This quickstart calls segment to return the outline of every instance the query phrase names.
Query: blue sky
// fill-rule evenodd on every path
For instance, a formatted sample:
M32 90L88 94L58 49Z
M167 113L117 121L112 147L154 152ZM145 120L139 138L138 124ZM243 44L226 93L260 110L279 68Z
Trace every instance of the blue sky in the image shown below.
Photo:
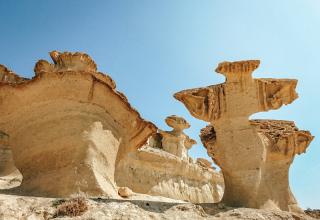
M256 114L252 118L265 118L294 120L299 128L309 130L317 137L310 146L306 154L298 156L291 168L290 179L292 190L302 207L320 208L320 178L319 115L320 73L318 73L320 58L320 0L270 0L266 1L238 0L160 0L117 0L111 1L57 0L53 1L33 0L26 1L8 0L0 0L0 62L21 75L32 78L34 63L40 59L49 59L48 52L52 50L86 52L95 60L101 72L109 73L116 82L118 89L126 94L131 104L137 108L144 118L154 122L160 129L168 129L164 122L166 116L176 114L185 117L192 126L186 133L200 142L189 153L194 157L208 157L198 138L199 130L207 124L190 116L184 106L173 98L172 94L183 89L205 86L223 82L224 78L213 72L219 62L249 59L261 59L260 68L255 72L255 77L295 78L299 80L298 91L300 98L290 105L283 107L279 110Z

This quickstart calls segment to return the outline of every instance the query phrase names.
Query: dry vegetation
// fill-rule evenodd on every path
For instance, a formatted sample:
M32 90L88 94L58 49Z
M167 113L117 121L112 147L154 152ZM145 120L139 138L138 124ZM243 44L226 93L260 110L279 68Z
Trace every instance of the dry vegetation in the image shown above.
M55 217L62 216L67 216L72 217L79 216L86 212L88 209L88 205L86 199L82 197L77 197L79 198L74 198L66 201L64 200L60 200L54 204L52 205L56 205L56 208Z

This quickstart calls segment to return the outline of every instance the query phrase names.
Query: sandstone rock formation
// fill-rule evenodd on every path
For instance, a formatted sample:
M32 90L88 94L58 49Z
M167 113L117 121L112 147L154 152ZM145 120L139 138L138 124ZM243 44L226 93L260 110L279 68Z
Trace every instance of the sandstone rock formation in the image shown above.
M22 172L23 180L20 189L26 193L34 195L62 197L69 196L75 193L83 192L90 196L107 195L117 197L118 192L114 178L116 165L128 152L135 151L145 143L150 135L156 132L156 128L153 124L142 119L137 111L132 108L123 94L115 90L115 83L109 76L97 71L96 63L87 55L82 53L60 53L54 50L50 54L54 64L41 60L35 65L35 77L29 80L24 79L2 67L0 71L0 129L10 135L10 142L16 167Z
M212 169L216 169L213 167L212 168L212 163L206 159L204 158L197 158L196 163L200 165L201 166Z
M183 200L197 203L200 202L217 202L221 199L224 185L221 173L214 171L211 167L197 163L193 163L188 156L188 151L196 142L185 134L183 130L190 127L187 121L181 117L173 115L166 118L166 123L174 129L171 131L160 131L149 139L149 144L135 152L130 153L127 158L121 161L117 167L116 182L121 186L127 186L135 192L140 193L157 196L162 196L174 199Z
M260 65L258 60L220 63L216 71L226 76L226 82L218 85L186 90L177 93L173 96L183 103L193 116L204 121L210 122L209 126L201 131L201 139L209 154L222 171L225 183L225 190L222 202L230 206L239 206L256 208L279 209L289 211L300 211L296 201L290 190L288 179L288 171L295 155L304 152L314 137L307 131L301 131L296 128L293 122L269 120L248 120L249 116L257 112L266 111L279 108L294 101L298 96L295 91L297 80L285 79L252 79L252 72Z
M218 202L222 197L224 185L223 184L223 179L222 174L211 169L206 168L195 163L191 163L165 151L158 149L146 146L135 152L130 153L126 159L121 161L118 166L116 176L116 181L119 186L126 186L133 190L134 192L156 196L161 196L174 199L188 201L195 203L207 203Z
M0 84L4 83L9 84L18 84L23 82L27 80L27 79L24 78L17 75L13 72L4 66L0 64Z
M0 176L6 176L15 171L16 168L15 168L12 156L12 154L11 150L9 146L9 136L5 133L1 131L0 132Z
M188 151L192 146L196 144L195 140L189 138L183 131L185 129L189 128L190 126L188 122L183 118L175 115L171 115L173 116L168 116L165 120L168 126L173 128L173 130L171 131L160 131L162 148L167 152L175 155L180 158L184 160L189 160Z
M17 169L14 164L14 159L13 161L12 153L9 142L9 135L1 131L0 132L0 189L7 189L15 187L19 185L20 185L22 177L20 173Z

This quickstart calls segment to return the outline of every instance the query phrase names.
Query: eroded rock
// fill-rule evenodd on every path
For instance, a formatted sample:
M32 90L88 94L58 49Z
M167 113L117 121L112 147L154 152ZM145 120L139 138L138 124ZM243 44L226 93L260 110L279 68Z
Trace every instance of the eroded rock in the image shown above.
M12 152L9 141L9 135L1 131L0 132L0 189L8 189L13 188L21 184L22 177L20 173L17 169L14 163Z
M0 85L1 83L12 84L18 84L23 82L27 80L28 79L19 76L13 72L3 65L0 64Z
M223 182L222 175L214 170L206 164L193 163L192 159L188 155L188 151L196 142L185 134L183 130L190 127L187 121L181 117L173 115L166 118L166 123L174 129L171 131L162 131L152 136L149 140L149 144L135 152L130 153L126 158L120 162L117 168L116 181L120 186L127 186L135 192L140 193L157 196L162 196L174 199L183 200L197 203L200 202L217 202L221 199L224 187Z
M196 144L196 141L192 139L183 132L183 130L189 128L190 126L188 122L183 118L175 115L171 115L173 116L168 116L165 120L168 126L173 128L173 130L171 131L160 131L162 146L163 150L176 156L184 160L188 160L189 156L188 155L188 151L192 146Z
M215 169L212 167L212 163L206 159L204 158L197 158L196 162L200 165L206 168L213 169Z
M41 60L35 66L35 76L31 80L27 80L17 83L10 81L3 81L0 86L0 129L10 135L10 142L16 165L23 175L23 181L19 189L29 194L45 196L64 197L81 192L93 196L107 195L117 197L118 193L116 184L114 180L115 166L129 152L135 151L145 143L150 135L154 133L157 129L153 124L142 119L137 111L132 108L123 94L115 90L115 83L110 77L97 71L96 64L88 55L81 53L61 53L54 51L50 53L54 64Z
M125 160L122 160L118 165L116 176L116 182L121 186L126 186L133 190L134 192L156 196L161 196L174 199L188 201L196 203L211 203L220 201L222 197L224 185L222 175L214 170L203 167L196 163L189 163L189 161L182 160L176 156L160 149L149 147L140 148L136 153L130 153Z
M177 93L173 96L183 103L194 117L211 123L201 131L201 139L207 150L209 155L222 170L225 183L225 191L222 202L230 206L239 206L255 208L280 209L287 211L301 211L295 199L290 190L288 180L288 171L295 155L304 152L314 137L308 131L299 131L292 122L268 120L260 120L248 121L249 116L254 113L279 108L283 105L292 103L298 96L295 91L297 80L285 79L252 79L252 73L259 65L260 61L256 60L234 62L226 62L219 64L216 72L223 74L226 78L226 82L218 85L186 90Z

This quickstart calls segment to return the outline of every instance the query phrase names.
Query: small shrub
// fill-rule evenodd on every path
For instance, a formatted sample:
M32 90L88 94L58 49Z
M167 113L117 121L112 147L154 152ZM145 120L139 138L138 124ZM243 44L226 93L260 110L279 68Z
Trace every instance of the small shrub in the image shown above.
M85 198L80 197L78 198L74 198L63 202L57 206L56 210L55 217L62 216L67 216L72 217L79 216L86 212L88 210L88 206L87 202Z

